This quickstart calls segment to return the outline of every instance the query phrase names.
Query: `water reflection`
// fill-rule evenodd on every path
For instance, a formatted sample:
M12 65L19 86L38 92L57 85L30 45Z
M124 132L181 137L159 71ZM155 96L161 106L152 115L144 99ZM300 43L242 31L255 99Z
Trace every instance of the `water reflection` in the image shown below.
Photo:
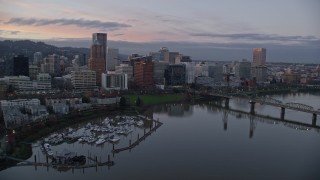
M255 114L250 113L249 110L250 106L247 99L236 98L232 103L232 107L225 108L223 107L224 101L208 101L195 104L169 104L156 106L152 108L153 113L165 114L169 116L180 117L188 117L193 116L194 108L196 107L205 110L210 114L214 115L221 114L222 116L223 128L224 132L228 130L228 120L230 115L238 119L249 120L249 138L253 138L255 129L256 130L258 123L261 123L275 125L280 125L284 127L296 130L303 131L308 131L313 129L319 133L320 127L314 124L301 122L288 119L282 119L279 114L279 119L273 112L272 116L269 115L259 114L259 111L263 111L265 109L265 105L258 104L257 110Z

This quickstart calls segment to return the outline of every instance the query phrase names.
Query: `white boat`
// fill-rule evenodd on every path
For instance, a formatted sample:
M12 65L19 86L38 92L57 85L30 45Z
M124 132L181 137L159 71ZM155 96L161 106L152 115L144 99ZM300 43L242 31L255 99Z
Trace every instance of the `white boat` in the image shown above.
M118 142L120 139L120 137L113 135L111 136L110 136L108 140L111 142Z
M136 123L137 126L141 126L144 125L144 122L141 120L137 122Z
M47 152L49 156L52 156L53 154L53 152L51 151L49 151Z
M89 137L88 141L86 142L91 143L92 143L96 141L97 140L93 137Z
M99 139L94 143L98 145L99 145L104 143L106 140L101 138Z

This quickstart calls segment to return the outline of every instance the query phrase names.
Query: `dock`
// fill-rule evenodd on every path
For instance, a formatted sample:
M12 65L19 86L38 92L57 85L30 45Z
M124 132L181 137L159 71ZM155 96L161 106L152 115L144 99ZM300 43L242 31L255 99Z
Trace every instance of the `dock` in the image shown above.
M144 132L144 135L141 137L140 138L138 133L138 137L136 141L132 143L131 144L131 139L129 142L129 146L121 148L115 149L113 145L113 149L112 152L115 153L119 153L123 151L130 150L137 146L138 145L143 141L149 136L150 136L152 132L156 131L161 125L163 125L163 123L161 123L161 122L157 120L153 120L155 124L155 126L151 128L150 129L148 132Z

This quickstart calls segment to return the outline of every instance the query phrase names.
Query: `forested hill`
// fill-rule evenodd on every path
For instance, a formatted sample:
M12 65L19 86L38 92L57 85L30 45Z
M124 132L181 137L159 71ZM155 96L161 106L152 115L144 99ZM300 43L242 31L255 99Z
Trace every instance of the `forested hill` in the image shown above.
M89 54L89 48L84 48L62 47L57 47L52 45L46 44L43 42L35 42L28 40L20 40L16 41L8 40L3 40L5 41L0 41L0 58L9 59L16 55L22 54L23 55L27 56L31 59L33 59L33 54L36 52L41 52L43 56L44 57L50 54L54 54L55 53L61 55L63 55L71 59L73 55L78 54Z

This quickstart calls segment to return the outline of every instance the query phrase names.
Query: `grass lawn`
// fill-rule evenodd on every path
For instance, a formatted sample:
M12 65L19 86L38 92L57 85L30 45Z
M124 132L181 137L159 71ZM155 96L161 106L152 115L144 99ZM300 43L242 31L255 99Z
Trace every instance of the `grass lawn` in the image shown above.
M140 95L139 96L142 100L143 101L143 105L151 105L163 103L176 102L184 100L184 96L181 94L172 94L168 95ZM130 96L126 96L130 99L130 103L134 105L136 100L137 100L138 96L138 95L128 95Z

